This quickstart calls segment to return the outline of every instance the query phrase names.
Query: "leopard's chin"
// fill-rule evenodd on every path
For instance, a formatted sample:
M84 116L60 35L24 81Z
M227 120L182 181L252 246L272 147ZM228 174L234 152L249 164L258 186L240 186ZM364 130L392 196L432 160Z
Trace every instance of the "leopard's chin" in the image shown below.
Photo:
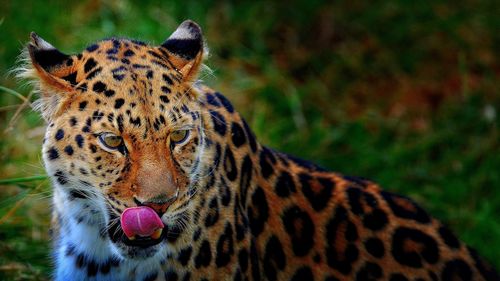
M152 237L137 237L132 240L127 237L123 231L120 225L115 223L109 226L107 233L110 240L114 247L121 256L126 259L142 259L151 257L160 252L163 247L165 247L166 239L166 231L163 231L160 237L154 240Z
M153 257L159 253L163 252L163 248L165 247L164 243L159 243L155 245L151 246L144 247L138 246L129 246L122 242L114 243L113 244L117 251L120 256L125 259L132 260L142 260Z

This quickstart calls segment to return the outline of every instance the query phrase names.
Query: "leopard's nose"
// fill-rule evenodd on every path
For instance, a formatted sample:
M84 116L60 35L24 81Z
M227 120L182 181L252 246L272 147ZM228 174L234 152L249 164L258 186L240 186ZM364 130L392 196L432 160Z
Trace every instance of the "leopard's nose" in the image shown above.
M156 212L157 212L160 217L164 214L169 207L178 197L178 195L179 191L177 189L177 192L173 195L169 196L166 194L159 195L152 198L144 199L142 200L139 198L134 197L134 201L137 205L138 206L146 206L152 209Z

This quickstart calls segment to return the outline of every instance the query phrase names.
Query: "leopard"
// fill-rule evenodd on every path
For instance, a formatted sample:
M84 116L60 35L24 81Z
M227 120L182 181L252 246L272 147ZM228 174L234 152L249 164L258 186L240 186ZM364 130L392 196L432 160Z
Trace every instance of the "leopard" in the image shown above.
M54 280L139 280L198 281L213 280L256 281L260 280L321 281L352 280L500 280L497 270L463 242L443 223L434 218L408 197L386 191L373 181L327 170L316 164L262 145L247 123L225 96L207 86L200 79L209 52L199 24L187 19L160 45L124 38L114 37L95 42L79 53L69 55L62 52L33 32L24 52L25 62L17 74L32 83L38 98L32 105L47 123L41 151L45 168L52 183L52 204L51 237Z

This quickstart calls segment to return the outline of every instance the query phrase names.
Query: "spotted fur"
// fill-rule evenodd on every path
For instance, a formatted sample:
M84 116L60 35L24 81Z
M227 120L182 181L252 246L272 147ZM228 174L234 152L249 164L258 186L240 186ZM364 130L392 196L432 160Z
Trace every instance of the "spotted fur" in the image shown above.
M113 38L94 43L77 55L63 54L34 33L28 46L29 62L20 75L33 79L40 96L37 107L48 124L43 146L43 157L47 171L53 182L54 278L58 280L313 280L320 281L353 280L499 280L498 274L471 249L458 240L451 231L408 198L383 191L374 182L327 171L313 164L273 150L260 144L247 124L223 95L196 82L205 52L200 27L187 20L159 47L132 40ZM117 220L125 208L145 204L158 212L166 226L160 243L130 247ZM109 132L123 137L124 145L116 150L106 149L99 140L100 133ZM175 144L170 141L170 134L179 128L190 131L187 139Z

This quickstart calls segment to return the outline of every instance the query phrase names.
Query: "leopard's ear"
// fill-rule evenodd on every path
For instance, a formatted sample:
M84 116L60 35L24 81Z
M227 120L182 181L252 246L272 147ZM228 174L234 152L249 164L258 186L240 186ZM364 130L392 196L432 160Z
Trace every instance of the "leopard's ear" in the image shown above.
M205 51L202 33L201 29L198 24L190 20L185 20L160 47L164 48L173 55L170 59L172 63L183 76L186 81L194 81L202 64L203 58L205 54Z
M67 91L71 91L76 83L76 65L74 56L67 55L61 52L49 43L33 32L30 35L31 40L27 47L32 65L36 71L36 75L40 80L41 83L59 90Z
M59 108L63 97L74 90L76 83L77 71L77 55L70 56L61 52L49 43L41 38L36 33L32 32L30 36L31 40L27 47L26 64L19 72L19 77L31 80L40 96L34 107L39 110L44 118L49 121Z

